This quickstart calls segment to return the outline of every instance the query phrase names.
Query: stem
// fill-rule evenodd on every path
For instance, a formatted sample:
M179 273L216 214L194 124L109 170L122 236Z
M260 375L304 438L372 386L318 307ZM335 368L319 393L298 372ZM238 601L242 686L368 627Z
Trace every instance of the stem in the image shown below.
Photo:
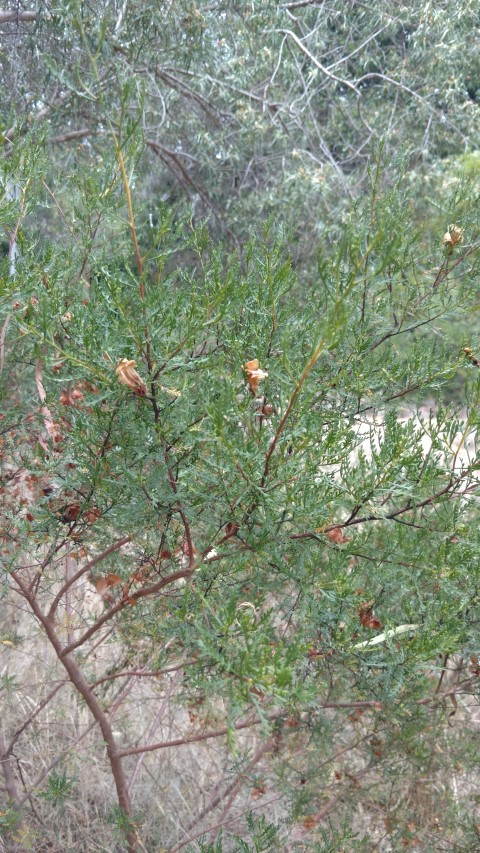
M3 735L0 734L0 762L5 782L6 790L9 798L10 806L14 813L16 822L15 833L16 837L27 837L29 833L23 822L22 809L22 804L17 789L14 771L12 764L12 758L4 740ZM15 850L21 850L15 843Z
M246 776L261 759L267 753L273 750L275 746L275 741L272 737L265 744L261 745L247 766L231 784L225 789L213 795L209 801L192 822L188 824L185 831L188 835L169 851L172 853L177 853L188 844L198 838L201 834L196 831L200 822L208 814L227 797L229 797L228 802L221 816L220 821L223 825L234 799L238 794L244 781Z
M63 648L61 654L66 655L82 645L99 630L101 626L126 607L144 597L153 595L176 580L185 579L191 576L193 569L183 569L169 575L155 584L138 590L130 594L127 599L123 599L100 617L78 640Z
M142 303L145 298L144 286L142 278L143 272L143 260L140 253L136 232L131 195L122 152L116 137L114 138L120 169L125 190L129 219L129 223L133 241L139 279L139 290Z
M366 242L367 242L367 246L365 256L363 289L361 313L361 322L364 323L365 319L366 306L368 283L368 268L371 248L371 244L370 240L374 225L375 219L375 208L377 197L378 184L380 176L380 152L377 156L375 175L372 190L371 206L370 215L370 224Z
M57 608L63 596L75 582L92 568L125 544L131 541L131 536L127 535L111 545L97 556L92 559L65 582L56 595L49 610L47 618L52 621Z
M73 655L64 648L56 633L51 619L43 613L37 601L16 571L12 572L12 576L37 619L44 629L45 633L59 660L65 669L73 686L82 697L90 710L101 731L107 751L107 755L115 785L119 807L129 818L131 815L131 804L122 764L121 754L116 744L111 726L108 717L94 694ZM128 853L136 853L138 840L136 832L132 824L126 835Z
M311 371L315 365L323 349L324 343L322 339L316 347L312 356L304 369L291 397L286 410L278 426L274 437L266 455L264 471L261 479L260 488L264 487L269 471L270 461L286 422L292 410L302 386Z

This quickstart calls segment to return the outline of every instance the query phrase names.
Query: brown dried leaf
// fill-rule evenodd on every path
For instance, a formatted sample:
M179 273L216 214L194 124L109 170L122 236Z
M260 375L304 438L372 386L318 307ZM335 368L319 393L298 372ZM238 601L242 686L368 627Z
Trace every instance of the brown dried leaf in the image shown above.
M99 595L103 595L108 589L109 586L107 581L106 578L99 578L94 581L95 586L96 590Z
M258 784L252 789L251 794L252 799L257 799L264 795L265 795L267 790L266 785L262 784Z
M88 523L92 524L99 518L101 514L99 509L97 507L93 507L87 512L86 517Z
M70 523L74 521L78 517L80 510L80 505L77 503L73 503L65 507L61 519L61 521L65 523Z
M332 542L336 544L344 544L350 541L350 538L345 536L341 528L340 527L336 527L326 532L327 538Z
M383 626L381 622L378 618L373 615L373 602L364 602L361 606L359 610L359 615L360 621L363 627L370 629L378 630L382 628Z

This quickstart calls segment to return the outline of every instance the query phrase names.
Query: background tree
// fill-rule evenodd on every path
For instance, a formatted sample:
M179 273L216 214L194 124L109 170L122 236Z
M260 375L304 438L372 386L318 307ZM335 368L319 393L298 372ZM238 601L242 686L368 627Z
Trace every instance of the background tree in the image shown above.
M473 850L479 839L471 791L470 724L478 678L478 536L476 515L479 338L471 331L477 295L479 233L476 184L463 179L476 155L442 166L438 158L463 151L477 118L458 82L468 61L467 25L472 6L444 20L428 7L346 4L164 4L159 8L129 3L20 7L5 11L4 77L15 108L5 115L2 220L11 256L15 244L22 250L12 277L4 259L1 332L4 613L2 685L5 711L1 748L5 804L0 817L7 849L140 850L361 850L418 849ZM426 198L417 193L422 175L437 206L426 223ZM442 73L446 100L437 99L432 80ZM401 161L392 157L407 137L412 153ZM444 402L433 411L421 405L434 397Z
M141 161L136 173L136 191L148 200L148 214L154 218L157 199L192 212L198 222L208 214L213 232L238 243L249 237L248 223L275 215L295 230L295 255L307 270L317 240L336 239L349 203L368 187L367 168L379 139L385 138L385 164L406 148L411 154L409 178L422 181L420 195L440 162L475 146L478 133L477 76L478 60L471 34L478 24L478 12L470 0L459 3L389 3L327 2L295 3L217 2L195 5L189 2L153 4L109 2L98 4L10 4L11 12L4 12L3 86L10 97L4 101L4 126L8 136L29 126L42 127L52 145L56 167L68 174L76 162L82 170L96 169L109 143L108 121L125 124L128 117L141 124L143 135Z

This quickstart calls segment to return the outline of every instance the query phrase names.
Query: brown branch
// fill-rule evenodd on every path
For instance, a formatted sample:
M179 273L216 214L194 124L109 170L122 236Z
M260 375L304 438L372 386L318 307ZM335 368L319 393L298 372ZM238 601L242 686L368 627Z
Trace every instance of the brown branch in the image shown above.
M24 721L20 727L16 730L10 739L8 746L4 746L3 756L7 756L10 755L14 747L16 742L20 736L25 730L34 720L42 710L46 707L61 687L70 682L63 680L58 683L49 693L45 698Z
M31 791L35 791L39 788L41 783L58 764L61 763L72 747L68 746L60 751L56 750L55 758L46 766L36 778L31 786ZM92 730L97 724L95 718L76 739L73 747L78 750L78 746ZM27 792L21 799L20 804L22 805L30 798L30 793ZM114 716L115 710L105 708L110 719Z
M82 645L99 630L101 626L122 610L144 597L151 596L155 594L165 587L180 579L185 579L191 576L193 569L183 569L169 575L160 581L148 587L143 588L128 595L107 611L75 642L66 647L62 651L61 655L68 655L75 649Z
M61 135L53 136L48 139L48 144L60 144L71 141L84 138L89 136L93 133L89 128L80 129L68 132Z
M460 473L456 479L451 478L445 487L429 497L415 504L409 503L402 507L389 513L382 515L373 515L358 517L342 522L332 523L317 531L307 531L303 533L290 535L289 539L306 539L311 538L319 540L321 535L325 534L335 529L344 528L367 522L376 521L394 520L399 516L405 513L417 510L433 504L439 499L450 492L457 487L460 482L465 478L476 465L474 464ZM478 488L478 484L474 484L473 489Z
M23 835L28 836L24 823L22 813L22 803L17 790L17 786L13 766L12 758L7 748L2 734L0 734L0 762L2 769L7 793L10 801L10 805L15 815L16 828L19 838ZM16 844L14 849L19 850Z
M35 12L19 11L0 11L0 24L8 23L12 22L17 23L22 22L33 21L37 19L37 15Z
M91 690L103 683L124 677L155 678L159 678L168 673L177 671L185 667L193 665L199 661L194 658L165 667L165 668L153 671L152 672L144 670L128 670L117 672L101 678L91 684Z
M185 831L187 834L182 841L170 850L170 853L177 853L188 844L198 838L202 833L196 832L192 834L192 829L198 829L199 822L227 797L230 797L227 807L223 812L221 818L221 822L224 822L234 799L239 792L246 776L261 759L265 753L272 751L275 745L275 741L272 737L264 744L260 746L246 768L233 781L227 788L211 797L209 801L206 805L187 826Z
M3 324L2 329L0 336L0 373L3 372L4 367L5 345L5 340L8 327L10 319L10 315L7 316Z
M43 185L51 197L61 216L71 235L78 247L79 242L72 227L71 226L68 221L65 214L62 209L53 192L46 183L45 181L42 181Z
M124 545L131 541L132 536L128 535L115 542L102 552L93 558L64 583L56 595L48 612L47 618L52 620L55 614L57 608L63 596L70 587L81 577L92 569L96 565L101 562L112 553L119 549Z
M190 736L138 747L134 747L120 750L120 756L131 755L179 746L219 737L226 735L232 728L235 730L241 730L262 724L266 720L273 722L281 719L286 716L285 709L265 715L263 718L257 718L244 721L238 721L231 726L225 726L218 729L194 734ZM320 707L324 709L330 709L371 708L378 709L380 703L376 700L367 700L363 701L349 701L341 702L327 701L320 703Z
M180 673L178 673L170 682L164 695L160 706L148 730L147 739L152 739L161 722L171 698L172 693L178 688L178 681ZM146 753L141 753L137 758L135 766L129 780L128 787L129 794L131 797L137 779L145 759Z
M147 745L120 750L120 756L134 755L146 752L150 752L162 749L185 745L223 736L227 734L232 728L237 731L252 727L263 723L265 719L272 721L279 719L285 716L285 711L268 714L265 718L256 718L252 720L242 721L238 721L231 726L225 726L218 729L205 732L200 732L189 736Z
M52 770L61 763L72 748L71 746L66 747L60 751L57 744L55 758L45 767L41 771L30 786L30 791L27 791L22 797L20 803L22 805L31 798L31 793L38 790L43 780L49 775ZM78 750L78 744L96 727L97 723L95 718L75 741L74 748Z
M19 213L13 232L10 234L7 232L9 239L9 246L8 257L11 262L11 274L15 274L16 258L16 244L18 233L25 207L26 199L26 194L29 182L28 180L21 194L21 199Z
M223 218L220 209L212 202L207 193L192 177L180 159L180 155L160 143L150 139L146 139L147 146L153 150L169 169L177 179L187 188L191 188L194 192L198 194L203 201L212 212L218 221L223 225Z
M145 298L144 285L142 280L143 268L143 260L141 256L138 244L134 218L132 201L130 188L121 149L117 143L117 155L125 191L127 203L129 222L137 264L137 268L139 279L139 288L140 296L143 302Z
M91 689L80 667L73 656L65 649L55 631L53 623L42 611L36 599L16 571L11 573L29 607L43 628L53 649L66 671L73 686L82 697L90 710L100 729L106 748L109 762L116 789L119 806L128 817L131 813L131 805L122 764L122 758L114 737L113 730L107 715ZM135 853L137 846L137 834L133 825L126 835L128 853Z
M239 820L244 815L260 809L264 810L270 805L277 801L282 797L281 793L279 793L266 800L264 800L257 805L253 806L251 805L239 814L226 820L221 818L219 822L211 826L207 829L197 833L191 840L193 840L202 836L208 835L224 826Z
M49 408L45 405L46 395L42 380L42 361L40 357L37 362L35 373L35 380L38 392L42 405L41 410L45 425L46 430L49 436L50 436L54 442L58 434L54 424L52 415Z
M182 520L187 544L189 564L189 573L193 572L195 564L195 556L194 547L189 524L184 511L180 503L177 501L177 510ZM171 467L167 448L164 453L164 457L167 468L170 486L174 494L178 494L177 484L175 478L172 467Z

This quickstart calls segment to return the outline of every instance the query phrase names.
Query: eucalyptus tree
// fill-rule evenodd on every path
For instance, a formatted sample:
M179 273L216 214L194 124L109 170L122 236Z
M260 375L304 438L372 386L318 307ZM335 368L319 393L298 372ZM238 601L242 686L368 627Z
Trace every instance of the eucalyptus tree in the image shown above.
M470 0L455 3L347 2L252 2L224 0L194 4L188 0L161 3L109 0L105 2L9 3L2 14L3 46L1 69L4 89L11 96L3 102L3 123L7 138L29 126L48 136L55 164L64 168L94 168L108 146L108 121L119 128L133 122L142 128L143 141L136 185L150 201L149 215L155 219L155 199L192 210L198 221L208 215L213 233L237 242L247 238L250 223L278 215L295 231L298 258L310 257L311 238L335 239L350 200L364 191L369 157L384 138L386 162L403 150L410 151L412 180L424 176L434 162L476 147L478 135L478 59L471 35L478 25L478 9Z

